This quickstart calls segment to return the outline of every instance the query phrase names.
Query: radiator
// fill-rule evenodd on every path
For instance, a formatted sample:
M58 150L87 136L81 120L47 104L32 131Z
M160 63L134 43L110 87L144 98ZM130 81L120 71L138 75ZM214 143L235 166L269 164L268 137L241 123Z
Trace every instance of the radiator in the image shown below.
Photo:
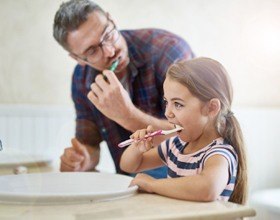
M65 147L69 146L71 138L74 134L75 117L73 107L55 106L29 105L0 105L0 138L2 142L3 151L19 151L32 154L40 154L51 155L55 157L60 154Z
M59 158L63 152L64 148L69 147L71 143L71 138L74 137L75 117L74 108L71 106L56 106L34 105L0 105L0 139L2 142L2 151L23 152L26 154L46 155L53 159L54 161L59 162ZM106 142L101 142L101 155L99 164L97 170L113 173L115 170L114 164L110 154Z

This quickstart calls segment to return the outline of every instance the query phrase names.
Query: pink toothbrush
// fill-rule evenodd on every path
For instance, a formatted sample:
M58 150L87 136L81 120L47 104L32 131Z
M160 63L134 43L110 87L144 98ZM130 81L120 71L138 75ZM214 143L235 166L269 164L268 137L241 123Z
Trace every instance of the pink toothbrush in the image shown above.
M166 135L179 131L183 129L182 127L177 126L176 128L169 130L159 130L145 136L145 138L152 137L160 135ZM133 143L134 141L134 139L129 139L127 140L122 142L118 144L118 147L122 148L123 147L127 146Z

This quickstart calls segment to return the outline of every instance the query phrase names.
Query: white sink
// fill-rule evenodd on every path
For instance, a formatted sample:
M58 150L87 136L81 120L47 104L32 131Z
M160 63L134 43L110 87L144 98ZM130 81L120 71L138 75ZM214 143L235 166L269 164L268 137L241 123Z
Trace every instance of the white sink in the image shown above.
M57 204L80 203L94 202L108 200L118 199L130 196L136 193L138 188L137 186L129 187L132 177L116 174L84 172L77 172L73 173L52 173L30 174L12 175L0 176L0 203L17 203L24 204L28 203L37 204Z

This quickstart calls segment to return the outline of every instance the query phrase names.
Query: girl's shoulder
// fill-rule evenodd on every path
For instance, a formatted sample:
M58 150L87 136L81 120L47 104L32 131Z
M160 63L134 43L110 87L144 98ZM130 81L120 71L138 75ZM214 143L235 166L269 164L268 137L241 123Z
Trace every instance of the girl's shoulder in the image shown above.
M210 149L206 150L202 161L203 166L205 162L212 156L216 155L220 155L226 158L232 171L235 169L238 163L238 156L234 147L226 142L223 138L217 138L209 148Z
M231 154L235 157L237 156L237 154L235 148L224 140L225 139L221 137L213 141L212 145L211 145L207 151L208 155L209 154L213 152L227 152Z

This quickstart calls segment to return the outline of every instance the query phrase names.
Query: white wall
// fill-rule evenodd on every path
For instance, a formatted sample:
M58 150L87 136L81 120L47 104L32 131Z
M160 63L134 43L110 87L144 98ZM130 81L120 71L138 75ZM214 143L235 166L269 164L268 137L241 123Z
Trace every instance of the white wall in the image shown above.
M235 90L235 104L239 106L280 106L280 41L280 0L210 0L127 0L96 0L105 10L109 11L117 21L119 28L129 28L156 27L170 30L184 37L190 44L198 56L209 56L222 62L231 74ZM34 1L26 0L0 0L0 21L1 29L0 40L1 44L0 57L0 103L62 104L70 104L70 83L71 73L75 63L67 55L56 43L52 37L52 26L54 14L63 0L38 0Z

